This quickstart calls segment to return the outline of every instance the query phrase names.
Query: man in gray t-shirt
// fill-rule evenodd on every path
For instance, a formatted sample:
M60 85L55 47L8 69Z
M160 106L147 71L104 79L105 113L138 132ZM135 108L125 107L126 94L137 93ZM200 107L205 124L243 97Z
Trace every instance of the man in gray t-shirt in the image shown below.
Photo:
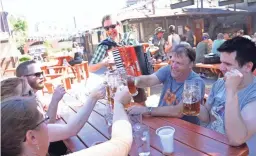
M155 29L155 33L152 38L152 44L160 49L158 51L157 50L153 57L159 62L161 62L165 59L165 55L164 48L165 41L163 37L163 35L165 31L166 30L164 30L160 27L159 27Z
M195 124L198 124L198 118L191 116L183 116L181 110L182 112L182 99L183 87L185 80L198 80L202 91L201 94L201 98L205 97L204 96L204 88L205 86L203 81L197 74L192 71L195 59L195 51L190 47L182 45L178 45L175 49L171 58L172 64L162 68L157 72L151 75L145 75L136 77L135 85L139 88L143 88L148 87L163 83L163 87L158 107L153 108L151 107L133 107L128 110L129 114L146 114L154 116L167 116L178 117ZM168 105L164 99L165 93L169 90L176 96L172 104Z
M219 79L213 86L211 92L205 105L201 107L199 118L204 124L208 128L227 135L230 145L237 146L247 143L249 150L249 155L254 156L256 155L256 112L255 114L256 106L256 77L252 74L256 67L256 47L254 43L248 39L241 37L236 37L232 39L225 42L217 49L220 53L221 65L221 71L225 74L224 79Z

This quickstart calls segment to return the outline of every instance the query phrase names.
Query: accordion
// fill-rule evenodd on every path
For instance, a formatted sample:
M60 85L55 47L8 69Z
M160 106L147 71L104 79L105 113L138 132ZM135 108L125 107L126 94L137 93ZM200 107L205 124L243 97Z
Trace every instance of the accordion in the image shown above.
M127 74L135 76L145 75L149 75L153 73L153 67L150 60L151 60L151 56L149 52L146 52L146 47L148 47L147 43L142 45L132 46L117 47L117 49L110 51L109 50L109 55L112 55L117 69L120 68L124 68ZM146 101L147 97L144 89L142 88L137 88L139 94L133 97L134 102L141 103ZM132 66L133 72L134 73L129 73L129 68L131 68Z
M132 76L149 75L153 73L153 67L150 61L151 57L149 52L148 54L145 49L146 45L138 45L136 46L131 46L117 47L117 49L107 52L110 53L113 57L115 62L116 68L122 68L126 69L132 67L134 71L134 75ZM130 74L132 73L127 73Z

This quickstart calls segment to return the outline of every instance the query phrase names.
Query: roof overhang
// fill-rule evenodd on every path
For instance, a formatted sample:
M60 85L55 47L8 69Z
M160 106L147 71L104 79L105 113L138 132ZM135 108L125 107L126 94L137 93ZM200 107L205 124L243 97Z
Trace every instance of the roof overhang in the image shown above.
M172 4L170 4L171 9L175 9L184 7L196 4L193 2L196 0L185 0L179 1L175 0L175 2L172 1Z

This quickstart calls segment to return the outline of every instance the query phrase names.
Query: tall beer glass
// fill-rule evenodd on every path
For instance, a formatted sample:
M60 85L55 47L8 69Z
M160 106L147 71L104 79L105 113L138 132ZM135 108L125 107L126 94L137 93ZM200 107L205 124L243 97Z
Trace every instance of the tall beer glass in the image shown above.
M129 91L132 96L134 96L138 95L138 93L137 89L135 85L134 69L132 67L128 67L130 68L127 68L127 84Z
M202 82L199 80L186 80L184 85L183 96L183 113L184 115L193 116L198 116L200 112L200 105L202 100L201 89Z

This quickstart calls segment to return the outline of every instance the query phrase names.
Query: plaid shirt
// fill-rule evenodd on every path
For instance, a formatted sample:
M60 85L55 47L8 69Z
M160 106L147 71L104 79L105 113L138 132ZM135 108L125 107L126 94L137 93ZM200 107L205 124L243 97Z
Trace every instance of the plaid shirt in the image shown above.
M100 45L96 48L98 49L96 50L90 63L91 64L96 64L100 62L105 58L108 47L107 45Z
M90 63L91 64L96 64L102 61L105 57L107 53L108 47L107 45L99 45L96 50ZM107 39L112 42L115 42L110 38L108 37Z

